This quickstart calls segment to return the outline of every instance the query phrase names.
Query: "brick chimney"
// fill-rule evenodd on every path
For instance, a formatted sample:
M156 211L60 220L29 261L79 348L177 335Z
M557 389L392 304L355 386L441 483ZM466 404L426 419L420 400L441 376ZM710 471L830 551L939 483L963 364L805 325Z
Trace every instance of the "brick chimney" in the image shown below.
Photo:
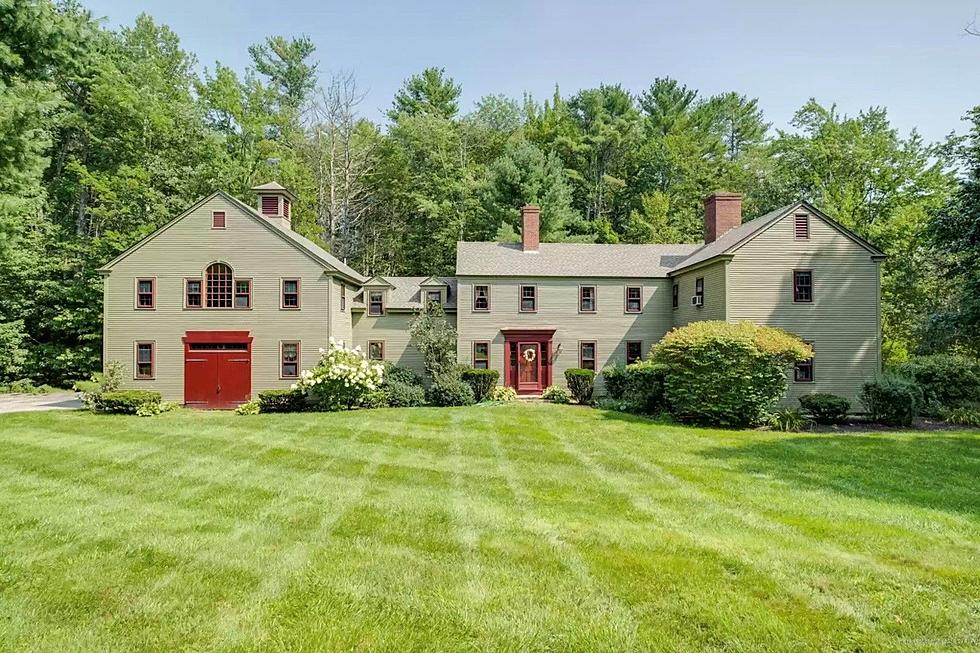
M539 249L540 207L533 205L526 205L521 208L522 218L522 235L523 251L528 252L537 252Z
M742 223L741 211L742 195L738 193L717 192L710 195L704 200L704 238L705 244L711 243L733 228L737 227Z
M250 189L258 195L257 209L260 214L274 224L284 229L291 229L291 205L295 200L294 196L284 187L276 182L269 182Z

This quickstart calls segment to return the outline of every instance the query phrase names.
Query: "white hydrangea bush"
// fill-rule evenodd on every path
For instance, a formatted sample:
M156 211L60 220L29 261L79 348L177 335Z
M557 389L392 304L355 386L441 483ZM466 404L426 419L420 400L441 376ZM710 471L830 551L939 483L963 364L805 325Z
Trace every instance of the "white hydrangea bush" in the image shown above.
M344 343L331 337L328 348L319 350L321 355L320 361L312 370L302 370L299 380L291 387L303 392L319 410L346 410L361 405L370 393L378 389L383 382L384 366L380 362L368 360L359 346L352 349L346 347Z

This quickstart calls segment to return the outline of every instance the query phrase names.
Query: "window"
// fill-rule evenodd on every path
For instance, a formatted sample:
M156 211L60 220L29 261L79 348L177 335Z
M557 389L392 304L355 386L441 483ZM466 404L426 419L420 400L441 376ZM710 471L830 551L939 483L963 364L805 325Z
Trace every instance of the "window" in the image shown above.
M642 341L627 341L626 346L626 363L631 364L641 360L642 358Z
M285 341L280 344L281 364L281 378L296 378L299 376L300 362L300 342L296 341Z
M233 304L232 295L232 270L228 265L221 263L214 263L208 267L206 274L206 308L232 308Z
M696 305L700 307L704 305L704 278L697 278L695 282L695 296L697 299Z
M679 284L674 283L672 287L672 308L677 309L679 305Z
M597 311L596 292L596 286L579 286L579 312L586 313L593 313Z
M346 284L341 284L340 289L340 308L341 312L346 311Z
M814 382L814 375L813 356L805 361L796 364L794 371L794 382ZM813 342L806 341L806 344L813 346Z
M154 379L155 349L154 342L137 342L135 345L135 379Z
M794 216L794 227L795 239L800 240L804 240L809 239L809 216L806 214Z
M296 309L300 308L300 281L297 279L282 279L282 285L281 308L288 309Z
M136 308L141 309L155 309L155 279L149 278L144 279L138 279L136 283Z
M185 308L202 308L202 281L199 279L189 279L185 281Z
M225 212L221 211L212 212L212 229L224 229L226 226L225 216L226 216Z
M490 285L474 285L473 306L473 311L490 311Z
M384 341L370 341L368 344L368 356L369 360L375 360L379 361L384 360Z
M432 290L426 292L426 298L427 304L442 304L442 292L439 290L430 291Z
M384 311L383 291L369 291L369 307L368 314L374 316L378 316L383 315Z
M235 279L235 308L251 308L251 280L247 279Z
M793 281L794 302L799 303L811 303L813 300L812 275L812 271L808 270L795 270L793 274L794 283Z
M595 371L596 369L596 342L580 342L579 368L587 369Z
M536 286L526 285L522 285L520 288L520 304L519 308L520 312L536 312Z
M472 364L474 368L481 369L489 369L489 342L473 342L473 353Z
M626 286L626 305L625 309L627 313L642 313L642 291L640 286Z

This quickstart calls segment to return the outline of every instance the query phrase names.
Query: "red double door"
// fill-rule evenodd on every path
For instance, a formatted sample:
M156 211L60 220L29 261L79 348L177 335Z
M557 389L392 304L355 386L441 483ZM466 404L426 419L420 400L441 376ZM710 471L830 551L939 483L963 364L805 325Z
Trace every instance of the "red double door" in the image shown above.
M184 384L184 402L189 407L212 409L231 409L250 400L251 393L251 337L247 331L188 331L183 339L185 347Z

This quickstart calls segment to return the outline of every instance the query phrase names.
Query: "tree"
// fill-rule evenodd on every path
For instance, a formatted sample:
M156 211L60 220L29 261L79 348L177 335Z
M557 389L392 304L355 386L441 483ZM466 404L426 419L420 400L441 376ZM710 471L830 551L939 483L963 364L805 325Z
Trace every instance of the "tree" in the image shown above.
M445 76L445 68L429 67L420 74L410 77L396 94L391 109L388 113L389 118L394 121L402 114L413 116L427 114L445 119L452 119L456 117L459 108L458 103L462 88L453 79Z
M248 50L257 71L269 79L270 85L285 108L297 110L315 89L318 63L308 61L316 49L311 39L306 36L288 39L283 36L273 36L267 38L264 44L251 45Z
M408 325L412 343L422 356L424 367L431 380L436 381L450 377L456 377L457 355L457 331L446 319L444 310L439 303L428 303L418 313Z

